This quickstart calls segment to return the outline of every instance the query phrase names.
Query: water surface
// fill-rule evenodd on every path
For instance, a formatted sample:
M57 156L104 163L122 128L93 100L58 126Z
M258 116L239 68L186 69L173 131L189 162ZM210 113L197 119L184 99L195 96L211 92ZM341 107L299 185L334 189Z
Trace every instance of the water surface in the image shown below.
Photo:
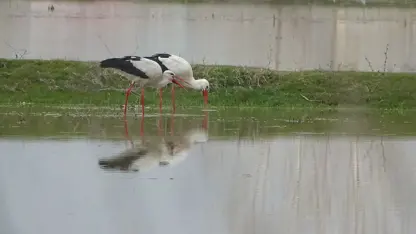
M40 233L50 234L63 233L271 233L415 233L415 162L414 113L393 114L364 111L309 111L278 112L265 109L243 110L219 110L206 113L196 110L179 110L175 116L168 113L161 116L148 110L149 116L143 119L130 116L125 123L119 116L85 114L87 110L29 109L2 108L0 116L1 124L0 202L1 232L13 234ZM160 166L156 156L134 162L140 171L100 168L98 161L105 159L114 159L124 152L147 141L158 144L167 141L175 142L177 154L171 156L169 165Z

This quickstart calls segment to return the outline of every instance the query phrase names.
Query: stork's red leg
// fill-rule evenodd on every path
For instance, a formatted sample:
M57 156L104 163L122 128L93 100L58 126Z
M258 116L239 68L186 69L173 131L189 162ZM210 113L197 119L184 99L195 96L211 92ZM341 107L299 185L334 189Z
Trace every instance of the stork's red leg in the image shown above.
M141 99L142 113L143 118L144 116L144 88L142 88L141 93Z
M158 121L158 135L161 136L162 136L162 115L160 115Z
M124 120L124 126L126 139L130 142L132 148L133 147L134 147L133 141L132 140L130 136L129 137L128 129L127 120Z
M141 99L142 113L141 124L140 128L140 132L142 139L142 143L144 143L144 88L142 88L141 93Z
M160 113L162 113L162 102L163 90L161 87L159 91L160 102L159 107Z
M172 83L172 92L171 90L172 95L172 99L173 113L177 112L176 111L175 98L175 87Z
M129 87L126 92L125 102L124 107L124 118L126 118L126 114L128 101L128 98L130 94L135 82L133 81L132 81Z

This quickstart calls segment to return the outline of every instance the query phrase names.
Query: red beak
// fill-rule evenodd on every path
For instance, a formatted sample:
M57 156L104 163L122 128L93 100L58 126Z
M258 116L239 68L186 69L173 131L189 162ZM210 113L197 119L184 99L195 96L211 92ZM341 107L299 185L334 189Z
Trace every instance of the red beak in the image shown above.
M174 76L176 77L172 80L172 83L174 83L181 87L182 89L183 87L186 91L186 89L183 85L178 82L178 80L189 85L190 85L189 83L182 78L178 76Z
M205 89L202 91L204 99L204 104L207 105L208 103L208 90Z
M182 88L183 88L185 87L176 80L177 79L172 79L172 83L176 84Z

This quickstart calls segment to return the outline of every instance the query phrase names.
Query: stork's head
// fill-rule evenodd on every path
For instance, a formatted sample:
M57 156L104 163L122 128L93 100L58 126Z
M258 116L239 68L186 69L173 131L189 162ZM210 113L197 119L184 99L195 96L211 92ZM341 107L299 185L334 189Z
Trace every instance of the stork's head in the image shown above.
M199 80L195 80L197 84L196 87L197 85L198 89L203 91L206 90L208 91L209 89L210 84L209 83L206 79L197 79Z
M182 88L184 88L184 86L178 82L178 79L182 79L178 77L177 77L174 72L170 71L171 70L166 70L163 74L164 78L167 79L171 82L175 84L176 84Z
M207 104L208 100L208 93L210 85L208 81L205 79L199 79L194 81L194 85L193 85L195 89L202 90L202 92L204 99L204 103Z

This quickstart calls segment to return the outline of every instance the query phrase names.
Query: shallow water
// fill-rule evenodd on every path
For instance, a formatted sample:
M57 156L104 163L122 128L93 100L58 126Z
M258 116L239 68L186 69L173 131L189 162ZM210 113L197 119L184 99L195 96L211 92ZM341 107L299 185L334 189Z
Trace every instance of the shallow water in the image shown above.
M54 1L55 11L48 12L49 1L10 0L0 2L0 57L13 58L63 58L79 60L100 60L112 56L121 56L134 54L149 55L158 52L168 52L182 55L193 63L240 65L271 68L281 70L318 69L334 70L391 71L413 72L416 66L415 45L415 8L381 8L310 6L274 6L262 4L183 4L161 3L139 3L132 1Z
M129 116L125 125L120 116L96 115L86 109L72 110L37 108L18 109L2 107L0 112L1 130L0 146L2 153L0 167L0 233L16 234L43 233L48 234L63 233L276 233L415 233L415 197L415 133L413 129L416 113L378 113L366 111L280 111L263 109L245 110L232 109L203 112L199 110L179 110L176 116L167 113L161 116L151 111L145 119ZM164 142L174 142L174 155L151 154L131 161L125 171L121 167L105 168L99 166L99 161L119 159L122 153L134 147L145 147L143 142L163 147ZM169 163L160 166L161 159Z

